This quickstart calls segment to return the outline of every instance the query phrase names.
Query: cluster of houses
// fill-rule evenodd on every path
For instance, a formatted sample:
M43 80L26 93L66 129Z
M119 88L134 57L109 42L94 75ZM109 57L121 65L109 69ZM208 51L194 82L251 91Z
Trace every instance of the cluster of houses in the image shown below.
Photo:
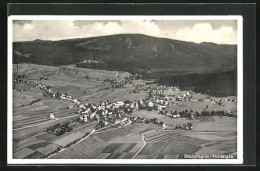
M193 97L192 95L196 94L191 90L187 92L186 92L181 95L175 97L175 100L178 101L191 101Z
M48 80L48 78L44 75L43 74L40 78L40 80Z
M137 73L131 76L134 80L142 79L144 77L140 74L137 74Z
M184 111L178 111L180 112L175 111L171 111L171 116L174 118L179 118L177 117L186 118L193 118L195 112L192 111L194 110L188 110L190 111L186 110L182 110Z
M158 98L159 97L165 97L166 95L164 94L165 90L170 89L168 88L173 89L176 87L157 86L156 87L151 90L150 89L149 96L153 96L154 98L154 96ZM182 94L183 95L175 96L174 94L170 94L167 96L171 97L175 97L173 98L169 98L176 101L188 101L192 100L192 96L194 93L195 92L191 91L191 90L187 92Z
M215 102L213 103L217 104L221 106L224 106L224 102L238 103L237 102L237 100L235 99L229 99L231 98L224 99L220 99L218 100L211 97L206 97L208 98L199 98L198 101L203 101L207 100L211 102Z
M73 99L73 98L70 94L66 93L53 92L51 89L51 86L47 86L43 85L40 83L36 82L35 85L36 83L36 87L41 88L39 89L46 91L43 94L43 96L47 97L48 96L63 100L68 100L74 103L75 104L80 105L81 102L79 100L75 99Z
M134 89L135 90L131 90L130 89L129 94L134 93L140 93L140 90Z
M62 124L57 124L51 127L47 128L45 132L47 132L53 134L57 136L59 136L67 132L71 132L73 129L68 125L72 122L68 121L70 122L60 123Z
M111 86L114 88L123 88L123 86L127 84L127 82L123 80L115 80L117 81L112 81Z
M90 120L96 120L98 121L97 128L101 127L101 128L108 125L121 123L121 124L125 125L129 125L133 123L154 123L154 122L144 118L131 116L131 114L134 110L141 109L145 109L149 110L149 106L152 107L150 102L143 100L137 100L135 101L120 101L113 103L108 102L108 101L104 102L100 102L100 104L92 104L88 103L79 105L79 109L77 113L80 115L78 121L87 122ZM165 127L165 123L157 123ZM163 110L159 108L158 110Z
M125 114L131 114L135 107L134 104L126 103L125 103L121 101L115 103L111 103L107 101L105 102L100 102L100 104L89 104L91 103L81 104L79 105L79 109L77 113L80 114L80 120L86 122L90 119L91 120L95 119L98 121L98 125L101 127L107 126L109 124L115 124L123 119L128 115Z
M105 63L101 61L91 60L85 60L80 63L87 63L91 64L96 63L94 64L101 63Z
M15 79L13 80L13 84L18 83L23 83L30 84L32 82L30 81L23 80Z
M32 81L28 81L15 79L14 78L13 83L21 83L32 84L36 87L42 90L44 90L43 96L45 97L49 96L55 98L63 100L68 100L72 102L77 105L80 105L81 102L79 100L75 99L73 99L73 98L70 94L66 93L63 94L58 92L54 92L51 90L51 86L47 86L37 82L36 83L30 82ZM19 91L25 91L27 90L23 90L17 89Z
M175 94L168 94L166 97L165 92L165 90L168 89L167 87L163 86L157 86L149 91L149 97L153 97L152 98L156 104L167 105L169 105L176 104L172 101L188 101L192 100L192 94L194 94L195 93L191 91L184 93L185 94L178 96L173 95Z
M111 79L105 79L104 82L109 82L113 88L123 88L123 86L129 83L131 84L133 80L141 79L142 77L142 75L138 74L134 74L136 75L131 75L128 77L123 78L125 79L121 78L123 79L115 79L117 80Z
M102 128L109 125L115 125L119 124L123 126L134 124L132 123L158 124L163 127L166 127L165 123L161 122L156 118L150 119L134 116L130 116L134 109L135 110L140 109L145 110L150 110L149 107L152 107L151 102L143 100L139 100L137 101L126 101L124 102L120 101L115 103L111 103L107 101L99 104L92 104L88 103L84 104L80 104L79 107L78 113L80 116L74 122L88 122L93 120L97 120L98 124L97 124L95 129ZM200 116L216 116L214 115L222 116L226 116L235 117L237 116L234 112L218 111L203 111L200 113L196 111L190 110L185 110L177 112L178 111L171 111L169 112L164 109L167 107L157 108L160 114L164 114L169 116L173 118L196 118ZM64 124L58 124L54 126L47 129L47 132L57 135L61 135L66 132L72 131L68 123ZM188 124L187 125L183 124L180 126L174 129L191 130L193 126Z
M181 124L180 126L176 126L175 129L178 130L192 130L193 128L191 123L186 123L188 124Z
M92 104L88 103L84 104L80 104L79 107L78 114L80 114L79 120L84 122L88 122L88 120L92 120L94 119L98 120L99 126L102 127L106 126L109 124L115 124L124 118L128 125L129 124L137 122L148 123L154 122L149 120L148 119L135 117L131 117L131 113L135 110L147 110L149 111L154 110L158 111L159 114L167 115L173 118L183 117L192 118L196 113L198 117L200 115L202 115L197 112L193 112L192 110L188 111L189 110L179 111L180 112L174 111L168 112L166 109L167 105L171 105L171 102L168 102L167 99L158 100L158 99L154 102L148 100L142 99L144 100L126 101L124 102L120 101L115 103L111 103L107 101L105 102L100 102L100 104Z
M146 91L148 90L148 88L144 89L141 88L145 85L138 84L134 84L134 86L133 84L134 90L131 90L130 89L129 94L134 93L140 93L141 90Z
M76 66L81 67L83 66L84 68L99 69L106 69L108 67L106 63L102 61L92 60L85 60L81 62L76 64Z
M13 84L18 83L29 84L32 82L23 80L15 79L13 80ZM17 88L15 88L13 89L21 92L26 92L26 90Z
M153 124L157 124L164 128L166 127L165 123L161 121L160 121L156 118L151 119L140 117L134 116L130 116L130 120L134 123L138 123Z
M143 85L139 84L137 84L132 86L136 89L132 90L130 90L129 93L140 93L140 91L143 91L149 93L150 96L159 96L164 97L165 95L163 94L164 92L165 91L160 88L161 87L163 86L159 86L152 88L150 86L146 87L143 87L148 84ZM164 87L166 88L165 85Z
M233 117L237 117L237 113L235 113L231 111L227 112L229 111L220 111L222 110L214 111L207 111L205 110L199 113L200 112L195 111L195 112L192 110L183 110L178 112L176 111L169 111L171 112L166 111L163 113L164 112L160 112L160 114L164 114L170 116L168 117L177 118L188 118L195 119L201 116L224 116Z
M157 118L151 119L149 119L141 117L131 116L132 111L137 109L141 109L137 106L142 105L140 101L131 101L133 102L128 101L124 102L120 101L115 103L111 103L107 102L103 102L99 105L91 104L87 104L81 107L79 111L80 117L79 116L80 121L86 122L90 119L91 120L96 119L98 122L96 129L104 127L113 124L120 124L124 126L126 125L130 125L133 123L145 123L150 124L148 123L160 124L163 128L166 125L162 122L158 122Z
M228 111L230 112L226 111L219 110L217 111L203 111L199 114L200 113L195 113L199 116L222 116L235 117L235 118L237 117L237 113L232 112L234 111Z
M159 97L157 96L161 97L165 97L164 91L162 90L160 90L152 89L149 93L150 96L156 96Z
M20 89L15 89L18 91L22 92L26 92L26 90Z
M190 93L188 91L187 93L180 96L178 96L174 99L177 101L191 101L192 99L192 95L188 94Z
M225 101L226 102L230 102L237 103L237 100L233 99L222 99L218 100L218 101L214 99L215 103L219 105L222 105L223 107Z
M123 86L127 84L127 81L122 79L120 80L105 79L104 82L109 82L112 87L115 88L123 88Z
M17 75L17 78L25 78L27 76L24 74L20 74L22 75Z

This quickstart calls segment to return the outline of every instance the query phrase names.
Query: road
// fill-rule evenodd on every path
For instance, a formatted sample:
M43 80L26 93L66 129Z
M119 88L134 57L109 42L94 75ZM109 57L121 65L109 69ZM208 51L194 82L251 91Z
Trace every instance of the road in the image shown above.
M49 158L63 151L64 151L69 148L83 141L89 137L89 136L93 134L97 131L100 131L107 128L118 124L119 123L115 124L109 125L98 130L93 129L90 133L91 134L89 134L85 137L78 141L74 144L67 148L62 149L62 150L47 157L48 158ZM121 121L118 123L122 122L124 121ZM105 130L104 132L106 132Z
M134 159L140 152L145 146L147 142L144 140L144 134L155 131L157 130L152 130L150 131L149 131L142 133L142 141L145 143L143 145L133 157L132 159Z
M115 73L116 73L115 78L117 78L118 74L118 72L116 70Z
M83 138L74 144L69 147L73 146L86 139L95 132L95 129L94 129L90 132L89 136L88 134L85 138ZM47 157L47 159L63 151L64 151L69 148L68 146L68 148L64 148L56 153L53 154Z

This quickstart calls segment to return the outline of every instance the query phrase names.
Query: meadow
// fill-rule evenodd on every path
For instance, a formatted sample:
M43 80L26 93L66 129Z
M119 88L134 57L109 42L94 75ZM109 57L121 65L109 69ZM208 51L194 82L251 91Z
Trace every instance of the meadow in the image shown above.
M108 82L104 82L105 78L115 80L130 76L131 74L127 72L117 71L110 71L78 68L74 65L66 65L57 67L32 64L19 64L19 74L25 74L26 77L20 79L32 82L28 84L20 83L16 83L13 90L13 157L18 159L25 158L39 158L50 153L58 148L62 148L71 142L83 137L86 133L90 133L94 128L96 121L89 121L85 123L73 125L73 131L59 136L43 132L48 128L56 124L70 121L79 117L77 113L79 108L72 101L66 100L62 100L43 96L44 91L35 86L36 82L50 87L54 92L67 93L84 104L87 103L98 103L106 101L113 102L129 100L129 101L145 99L149 96L145 90L138 93L129 93L129 91L134 89L133 85L140 84L144 88L155 87L156 84L145 85L147 81L140 79L127 84L122 88L113 88ZM155 110L150 111L144 110L135 110L129 115L133 116L151 119L156 118L166 124L168 128L163 130L161 126L153 124L136 123L126 126L116 126L95 132L82 141L50 156L49 159L60 159L64 158L71 159L167 159L183 158L184 154L229 154L236 155L237 122L236 118L223 116L204 116L196 119L190 120L183 118L173 118L167 115L160 114ZM167 111L173 111L191 110L200 112L205 110L209 111L218 110L237 112L236 104L226 100L221 106L209 100L197 101L201 98L207 98L208 94L195 93L193 96L193 101L174 101L174 104L166 106ZM177 125L192 123L194 129L187 131L172 129ZM164 92L168 95L181 95L187 91L169 89ZM217 97L209 96L217 100L226 99L236 99L236 96L222 97ZM43 75L47 77L47 81L39 78ZM56 119L50 119L50 114L54 115ZM13 65L15 74L16 65ZM19 88L26 91L18 91ZM40 100L32 104L36 99Z

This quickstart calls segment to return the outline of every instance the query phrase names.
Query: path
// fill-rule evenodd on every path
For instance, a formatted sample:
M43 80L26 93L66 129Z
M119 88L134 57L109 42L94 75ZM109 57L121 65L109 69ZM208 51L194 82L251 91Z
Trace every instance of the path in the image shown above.
M143 145L133 157L132 159L134 159L140 152L145 146L147 142L144 140L144 134L155 131L157 130L152 130L150 131L149 131L142 133L142 141L145 143Z
M89 133L91 134L89 134L85 137L80 140L74 144L70 146L71 147L86 139L95 132L95 129L94 129ZM47 159L63 151L64 151L69 148L70 147L67 148L65 148L59 151L58 152L51 155L47 157Z
M49 158L63 151L64 151L69 148L83 141L89 137L89 136L93 134L97 131L103 130L104 129L118 124L119 123L115 124L109 125L98 130L93 129L90 133L91 134L89 134L85 137L78 141L74 144L67 148L62 149L62 150L47 157L48 158ZM122 122L124 121L121 121L118 123Z
M118 74L117 70L116 72L115 70L116 73L115 78L117 78Z
M117 129L123 129L120 127L116 128L114 128L107 130L103 131L99 131L99 130L92 135L103 133Z

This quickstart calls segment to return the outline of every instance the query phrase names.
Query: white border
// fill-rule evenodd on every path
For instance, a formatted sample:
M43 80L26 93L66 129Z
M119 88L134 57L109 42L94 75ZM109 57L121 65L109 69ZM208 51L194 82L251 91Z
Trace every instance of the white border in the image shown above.
M7 163L10 164L172 164L239 164L243 164L243 20L242 16L230 16L226 15L218 16L92 16L47 16L40 15L34 16L17 16L8 16L8 86L8 115L7 119L8 124L7 131L8 132L7 139L8 140L7 147ZM13 108L12 79L12 53L13 31L13 20L237 20L237 67L238 73L237 98L237 109L238 113L237 122L237 159L13 159L12 155L13 153L13 142L12 138L13 134L12 127Z

